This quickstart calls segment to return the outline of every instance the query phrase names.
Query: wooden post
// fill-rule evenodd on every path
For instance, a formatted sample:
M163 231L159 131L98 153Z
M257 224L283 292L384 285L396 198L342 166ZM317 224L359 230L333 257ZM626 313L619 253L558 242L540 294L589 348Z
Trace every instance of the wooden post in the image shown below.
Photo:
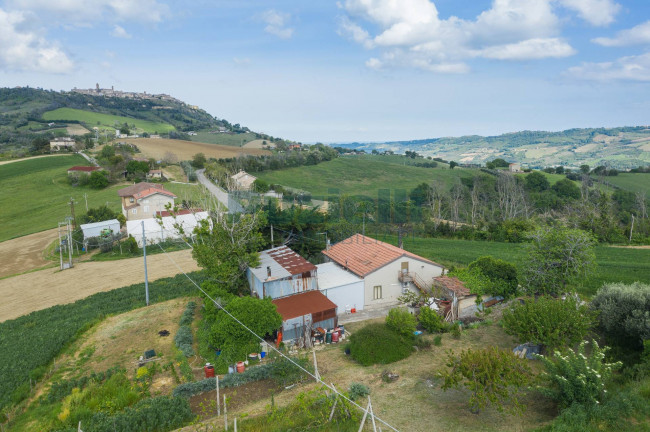
M374 432L377 432L377 428L376 426L374 414L371 403L370 397L368 395L368 404L370 412Z
M331 422L338 402L339 396L338 392L336 392L335 401L333 406L329 417L328 422Z
M360 427L358 431L358 432L362 432L367 416L369 409L370 406L368 405L365 411L361 421Z
M217 374L216 377L216 393L217 411L217 415L220 416L220 404L219 385L219 378Z
M320 380L320 376L318 370L317 360L315 350L315 348L312 348L314 365L314 374L316 378L316 381L319 382Z
M229 430L228 429L227 412L226 396L225 394L223 398L224 400L224 417L225 431Z
M237 432L237 417L235 417L234 420L234 432Z

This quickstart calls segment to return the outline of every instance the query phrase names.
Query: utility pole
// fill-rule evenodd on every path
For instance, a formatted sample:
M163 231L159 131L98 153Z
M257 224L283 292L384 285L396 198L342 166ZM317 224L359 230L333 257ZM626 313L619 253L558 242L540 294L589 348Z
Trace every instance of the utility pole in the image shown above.
M63 270L63 266L62 249L61 227L61 222L58 222L58 234L59 240L58 247L59 245L60 264L60 269Z
M631 217L632 218L631 223L630 233L629 238L629 242L631 243L632 236L633 234L634 224L635 218L633 214Z
M68 221L67 230L68 243L69 261L69 266L71 269L72 265L72 229L70 224Z
M272 249L274 246L274 229L272 223L271 225L271 239Z
M85 201L86 212L88 212L87 194L88 193L84 193L84 197Z
M76 222L74 210L74 201L72 197L71 197L70 201L71 211L72 222L73 228L76 228Z
M149 299L148 278L147 272L146 251L146 239L144 221L142 221L142 231L143 251L144 263L145 285L146 304L148 307L149 303Z

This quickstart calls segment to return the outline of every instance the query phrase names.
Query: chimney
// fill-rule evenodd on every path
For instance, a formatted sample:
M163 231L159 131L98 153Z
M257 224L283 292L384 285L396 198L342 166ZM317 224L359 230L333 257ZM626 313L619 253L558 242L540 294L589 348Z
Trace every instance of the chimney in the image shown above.
M331 243L329 239L327 239L326 244L326 251L329 251L331 246Z
M267 277L270 278L272 274L270 266L267 266Z

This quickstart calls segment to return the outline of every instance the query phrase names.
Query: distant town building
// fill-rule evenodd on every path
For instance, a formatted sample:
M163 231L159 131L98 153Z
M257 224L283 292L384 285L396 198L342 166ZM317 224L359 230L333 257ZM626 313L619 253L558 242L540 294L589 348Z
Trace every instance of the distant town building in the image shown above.
M59 151L62 149L74 149L75 145L74 139L70 137L64 137L60 138L56 138L50 142L50 151Z
M142 182L119 190L117 194L121 197L122 211L127 220L140 220L154 217L157 212L164 211L167 204L173 206L176 195L169 191L164 189L164 186L154 183Z
M509 166L510 173L511 172L517 173L522 172L521 165L520 163L510 163Z
M246 191L251 189L255 180L257 180L257 178L249 174L244 171L240 171L231 177L233 184L233 189L238 190Z

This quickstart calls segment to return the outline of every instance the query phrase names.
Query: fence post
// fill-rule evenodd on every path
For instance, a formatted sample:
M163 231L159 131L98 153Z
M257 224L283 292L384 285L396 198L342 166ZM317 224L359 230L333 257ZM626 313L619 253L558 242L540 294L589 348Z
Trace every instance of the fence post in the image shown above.
M216 377L216 393L217 399L216 397L217 407L217 415L220 416L220 404L219 385L219 378L217 374Z
M224 417L225 431L228 431L227 411L227 408L226 395L223 396L224 402Z

